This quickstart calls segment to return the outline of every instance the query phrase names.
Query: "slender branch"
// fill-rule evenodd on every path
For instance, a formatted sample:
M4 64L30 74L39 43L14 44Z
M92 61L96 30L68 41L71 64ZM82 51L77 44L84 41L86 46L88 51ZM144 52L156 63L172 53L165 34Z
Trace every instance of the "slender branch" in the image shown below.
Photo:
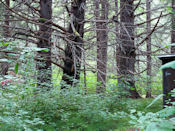
M143 44L152 34L155 30L159 22L162 15L162 11L161 13L157 21L157 22L152 30L141 42L136 45L137 49L141 44L142 46L142 42Z

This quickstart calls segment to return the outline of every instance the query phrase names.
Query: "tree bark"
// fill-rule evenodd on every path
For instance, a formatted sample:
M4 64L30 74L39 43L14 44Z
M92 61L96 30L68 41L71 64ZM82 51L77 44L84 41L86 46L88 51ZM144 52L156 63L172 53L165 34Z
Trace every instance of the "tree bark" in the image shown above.
M39 40L38 47L41 48L46 48L50 50L48 52L42 51L38 51L38 58L39 56L37 63L37 86L40 87L52 87L52 76L51 59L51 33L52 35L51 25L49 24L52 19L52 0L40 0L40 20L41 24L39 28L40 36L41 39Z
M5 0L5 3L7 7L5 7L5 23L4 32L4 36L7 37L10 35L9 27L10 25L9 21L9 17L10 13L9 15L10 12L8 8L10 7L10 0Z
M10 27L9 18L10 13L9 15L10 12L8 8L10 7L10 0L5 0L6 7L5 8L5 20L4 25L5 25L3 29L4 29L3 34L4 32L4 37L7 38L10 36L9 25ZM8 62L2 62L1 65L1 74L3 75L7 75L8 70L10 65ZM5 54L4 52L3 57L6 58L8 54L6 52Z
M65 51L65 56L63 74L62 79L65 83L62 85L62 89L67 87L67 85L71 86L75 86L78 82L80 78L81 59L82 55L83 42L84 28L84 19L85 9L84 11L85 5L86 0L75 0L77 1L72 1L71 6L71 14L70 18L71 18L68 30L69 35L68 38L70 41L71 42L67 43Z
M175 10L175 0L172 0L172 10L173 8L172 13L172 25L171 38L171 43L175 44L175 12L174 14ZM174 54L175 54L175 46L171 46L171 53Z
M106 79L106 75L107 57L107 51L108 33L107 29L108 11L108 2L107 0L103 0L99 2L100 1L96 0L95 4L96 6L96 11L95 16L96 14L96 19L97 21L100 20L105 22L96 22L96 26L97 42L97 80L98 84L97 86L96 93L104 93L105 91ZM99 7L100 3L101 5L101 10Z
M148 51L147 58L147 87L146 98L150 98L152 97L151 92L152 94L151 83L152 83L151 80L152 82L151 77L151 60L152 62L151 58L151 54L148 52L151 52L151 36L146 40L147 46L147 53ZM146 5L147 15L146 13L147 21L148 21L147 24L147 29L146 27L147 31L147 35L149 35L151 32L151 20L150 22L151 16L151 10L150 12L151 8L151 2L150 0L146 0Z
M115 22L116 32L116 69L118 77L120 77L120 74L118 69L119 65L119 59L120 61L119 56L120 55L119 48L121 43L120 42L119 27L119 21L118 23L119 19L118 14L119 13L118 0L115 0L115 13L116 17L115 15L115 20L116 24Z
M140 96L136 90L134 75L135 69L135 65L136 57L134 41L134 28L135 30L134 23L134 15L133 0L120 0L120 22L121 20L120 33L121 45L118 50L120 55L119 54L119 59L118 63L119 67L119 72L118 72L121 77L118 79L120 87L121 88L125 88L123 89L129 91L130 94L129 97L134 98L140 98Z

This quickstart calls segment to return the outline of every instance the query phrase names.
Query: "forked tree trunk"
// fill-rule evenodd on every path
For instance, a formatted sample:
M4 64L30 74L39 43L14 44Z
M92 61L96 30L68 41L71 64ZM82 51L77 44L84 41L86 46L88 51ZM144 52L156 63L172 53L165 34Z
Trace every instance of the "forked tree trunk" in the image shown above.
M42 51L38 51L37 72L37 86L40 87L52 87L52 76L51 59L51 32L52 34L51 25L50 23L52 19L52 0L40 0L40 20L41 24L39 28L40 36L42 39L39 40L38 47L41 48L48 48L49 50L48 52Z
M96 14L95 12L96 18L96 25L97 43L97 80L98 84L97 86L96 93L103 93L105 92L106 78L106 74L107 56L107 51L108 33L107 29L108 11L108 0L103 0L99 2L98 0L95 1L96 9ZM101 3L101 8L99 8L99 6Z
M68 36L69 40L69 41L67 44L65 51L65 56L63 74L62 79L65 83L62 85L62 89L66 87L66 85L73 86L75 86L79 80L80 79L80 75L81 61L83 44L84 26L84 19L85 9L84 11L85 5L86 0L73 0L71 4L71 14L70 18L71 18L68 30L68 32L70 36Z
M175 44L175 0L172 0L172 10L173 8L172 13L172 25L171 38L171 43ZM171 46L171 53L174 54L175 54L175 46Z
M4 37L7 38L10 36L9 25L10 27L9 18L10 13L9 15L10 12L8 8L10 7L10 0L5 0L6 7L5 8L5 20L3 30L4 28L3 34L4 32ZM2 62L1 65L1 74L3 75L7 75L7 74L9 67L10 64L7 62ZM8 54L4 53L3 57L5 57L3 58L7 57ZM6 48L5 46L4 48Z
M121 78L118 79L119 83L122 86L119 88L125 88L123 89L129 91L130 95L128 95L132 98L140 98L140 96L136 90L134 75L135 69L135 65L136 57L134 41L134 15L133 0L120 0L120 22L121 20L120 33L121 45L119 48L119 59L118 63L119 67L119 71L118 73L120 74Z
M146 98L150 98L153 96L151 95L152 91L151 84L152 82L151 73L152 75L151 70L151 52L150 54L151 50L151 36L146 40L147 46L147 54L148 52L147 57L147 87ZM147 12L146 16L147 14L147 19L145 20L149 21L147 23L147 29L146 27L147 31L147 35L149 35L151 32L151 20L150 22L151 16L151 10L150 12L151 8L151 2L150 0L146 0L146 8Z

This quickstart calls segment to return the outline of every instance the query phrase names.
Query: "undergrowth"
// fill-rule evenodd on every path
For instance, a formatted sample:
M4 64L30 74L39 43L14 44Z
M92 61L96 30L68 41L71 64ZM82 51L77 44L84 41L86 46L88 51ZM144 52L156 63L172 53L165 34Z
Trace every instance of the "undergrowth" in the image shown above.
M59 130L68 131L72 130L79 131L96 131L119 130L124 130L133 127L133 125L129 123L131 114L130 112L134 109L146 112L156 112L160 110L162 105L160 101L159 101L151 107L147 109L144 108L150 103L152 99L145 99L133 100L120 97L117 92L108 91L108 93L103 95L91 94L84 95L81 91L81 89L75 88L70 89L66 90L60 92L60 88L54 88L46 92L41 91L36 93L33 87L28 86L24 84L22 87L10 85L4 89L1 89L0 112L0 126L2 131L11 131L9 130L18 131L26 130L29 131L36 131L55 131Z

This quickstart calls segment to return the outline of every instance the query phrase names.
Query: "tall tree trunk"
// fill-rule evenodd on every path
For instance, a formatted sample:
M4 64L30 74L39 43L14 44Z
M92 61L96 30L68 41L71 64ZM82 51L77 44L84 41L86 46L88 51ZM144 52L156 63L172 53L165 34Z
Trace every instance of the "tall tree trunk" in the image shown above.
M70 15L71 20L69 26L68 31L70 34L69 38L70 42L68 43L67 44L65 51L65 57L64 64L63 75L62 79L67 85L72 86L76 85L76 84L80 78L81 59L82 55L83 40L84 30L84 19L85 9L84 11L85 5L86 0L73 0L71 4L71 17ZM62 87L62 89L66 87L64 84Z
M116 30L115 34L116 32L116 69L118 77L120 77L119 74L121 73L118 73L119 69L118 71L119 62L120 58L119 60L120 51L119 53L120 42L119 27L119 21L118 23L119 19L118 17L119 15L118 16L119 10L118 2L120 1L116 0L115 0L115 15L114 19L116 23L115 24Z
M134 41L134 15L133 0L120 0L120 19L121 23L120 32L121 45L119 48L119 52L120 56L118 64L119 66L119 70L120 76L123 76L118 80L122 88L123 88L128 91L129 91L131 99L132 98L140 98L140 96L136 90L135 83L134 75L135 69L135 65L136 57Z
M3 34L4 32L4 37L7 38L10 36L9 25L10 27L9 18L10 13L9 15L10 12L8 8L10 7L10 0L5 0L6 7L5 8L5 16L4 29L3 27L4 31ZM1 64L1 74L3 75L7 75L7 74L9 67L10 64L8 62L4 62L2 63ZM8 54L6 53L4 53L4 58L7 57ZM4 48L6 48L5 46Z
M175 0L172 0L172 10L173 8L172 13L173 13L172 16L172 25L171 38L171 43L175 44ZM171 53L174 54L175 54L175 46L171 46Z
M51 59L51 32L52 34L51 26L50 21L51 23L52 15L52 0L40 0L40 21L41 23L39 31L40 33L40 37L43 38L39 40L38 47L41 48L48 48L49 50L48 52L42 51L38 51L38 58L39 56L37 63L37 83L38 87L52 87L52 76Z
M107 0L103 0L99 2L100 1L96 0L95 4L96 6L96 21L97 44L97 81L98 83L96 91L98 93L104 93L105 91L106 78L106 74L107 56L107 51L108 33L107 29L108 11L108 2ZM99 7L100 3L101 5L101 10ZM97 21L101 20L100 21L100 22Z
M10 0L5 0L6 7L5 8L5 21L4 32L4 36L7 37L8 37L10 33L9 28L10 25L9 20L10 10L9 12L10 4Z
M151 49L151 36L146 40L147 44L147 53L148 51L147 58L147 87L146 98L150 98L151 96L152 91L151 86L151 53L150 55ZM149 35L151 32L151 20L150 22L151 16L151 10L150 12L151 8L151 2L150 0L146 0L146 5L147 15L146 13L147 17L147 22L148 20L147 25L147 29L146 27L147 31L147 35Z

